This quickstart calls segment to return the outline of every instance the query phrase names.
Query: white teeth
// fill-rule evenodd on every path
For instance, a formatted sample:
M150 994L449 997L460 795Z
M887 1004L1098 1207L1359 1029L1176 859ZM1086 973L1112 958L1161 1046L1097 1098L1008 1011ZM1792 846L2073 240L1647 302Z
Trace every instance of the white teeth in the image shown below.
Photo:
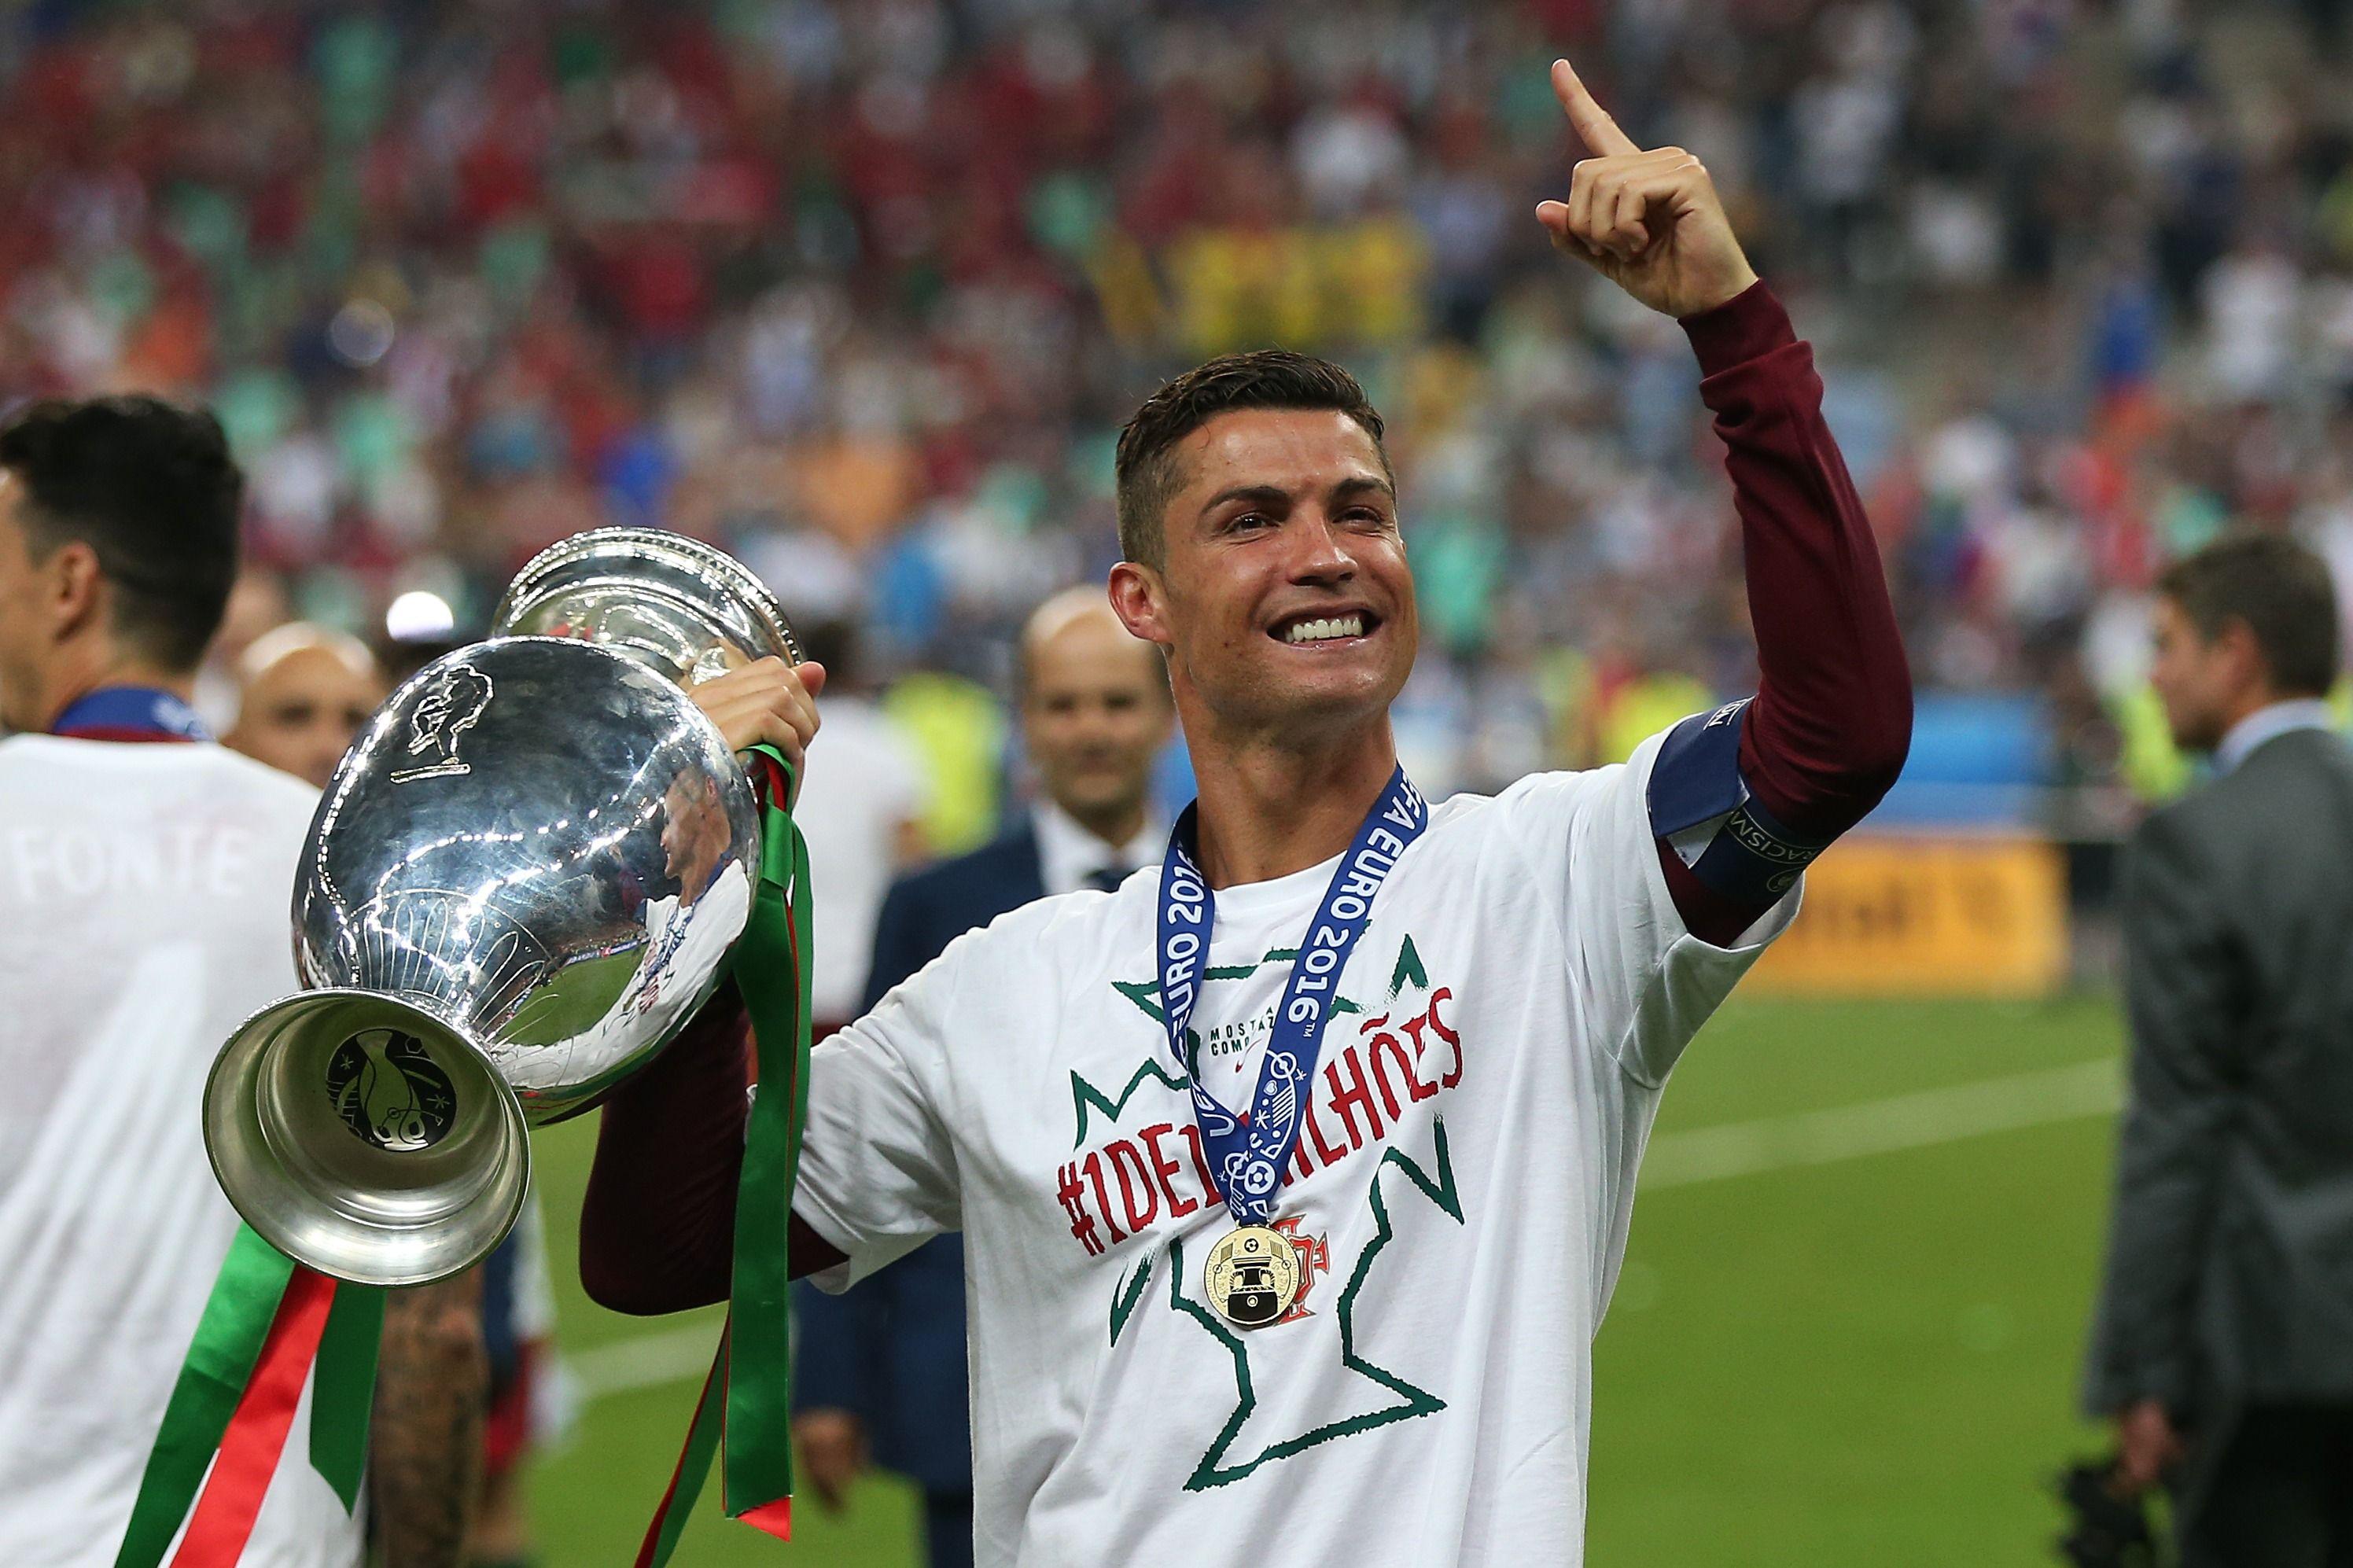
M1293 644L1360 636L1364 635L1364 620L1361 615L1351 615L1337 617L1311 620L1293 625L1286 633L1286 640Z

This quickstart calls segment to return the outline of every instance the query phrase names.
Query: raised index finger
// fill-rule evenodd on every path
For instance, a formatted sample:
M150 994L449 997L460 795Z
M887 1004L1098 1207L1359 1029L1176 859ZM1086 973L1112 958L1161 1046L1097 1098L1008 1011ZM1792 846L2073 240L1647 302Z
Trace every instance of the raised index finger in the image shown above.
M1550 72L1551 84L1572 126L1595 156L1613 156L1642 151L1596 101L1566 58L1555 60Z

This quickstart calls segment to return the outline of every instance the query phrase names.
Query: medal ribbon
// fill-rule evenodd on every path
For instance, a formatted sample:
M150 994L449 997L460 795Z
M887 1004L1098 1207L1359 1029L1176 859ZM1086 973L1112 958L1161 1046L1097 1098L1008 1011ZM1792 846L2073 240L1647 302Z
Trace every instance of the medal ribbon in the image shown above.
M306 1378L316 1360L309 1446L311 1461L349 1510L355 1504L361 1484L384 1307L382 1289L343 1283L294 1263L241 1224L207 1300L164 1415L118 1554L115 1568L159 1568L185 1518L189 1523L173 1568L228 1568L243 1550L279 1460Z
M725 1513L780 1538L789 1539L790 1447L789 1215L806 1111L811 1037L808 866L806 841L787 812L793 770L774 747L753 748L763 813L760 878L751 914L730 962L752 1024L759 1088L752 1101L738 1189L729 1318L677 1467L635 1558L637 1568L659 1568L669 1562L717 1449L722 1451Z
M1198 802L1186 808L1171 835L1161 879L1157 935L1159 984L1164 1023L1174 1057L1186 1069L1208 1163L1238 1225L1264 1225L1273 1212L1282 1173L1300 1134L1302 1101L1316 1063L1324 1029L1346 960L1369 921L1373 900L1404 851L1428 826L1428 805L1398 766L1364 821L1328 884L1319 909L1294 961L1274 1020L1250 1110L1238 1118L1207 1092L1186 1047L1186 1030L1198 999L1215 920L1215 898L1195 859Z
M114 686L95 689L69 703L50 725L50 734L67 738L122 742L206 742L213 738L194 709L175 695L154 688Z

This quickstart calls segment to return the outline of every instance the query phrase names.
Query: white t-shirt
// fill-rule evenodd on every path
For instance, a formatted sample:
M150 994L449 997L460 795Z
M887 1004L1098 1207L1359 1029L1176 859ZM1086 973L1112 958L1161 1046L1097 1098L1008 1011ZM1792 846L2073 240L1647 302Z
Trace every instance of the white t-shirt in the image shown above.
M1396 865L1342 978L1278 1217L1307 1266L1303 1312L1249 1331L1228 1327L1204 1302L1206 1252L1233 1224L1208 1181L1189 1105L1158 1019L1154 954L1157 866L1110 894L1079 891L1025 907L965 937L816 1054L797 1210L850 1259L818 1282L837 1290L945 1228L966 1234L977 1561L1034 1568L1170 1563L1568 1564L1581 1561L1592 1340L1622 1257L1636 1168L1662 1082L1685 1043L1795 910L1795 890L1728 952L1686 932L1659 870L1644 800L1655 737L1625 766L1530 777L1497 798L1451 798ZM1195 1031L1205 1083L1229 1107L1247 1105L1289 963L1337 861L1265 883L1222 889Z
M923 786L923 767L913 748L881 710L862 699L828 698L824 703L823 727L792 812L808 844L815 930L812 954L812 1014L821 1023L855 1017L863 1000L880 909L896 869L902 825L920 816Z
M171 1389L237 1222L205 1158L199 1112L206 1075L223 1040L249 1012L296 989L289 916L293 872L317 795L302 783L208 744L128 744L20 735L0 742L0 1561L14 1568L107 1568L113 1562ZM362 1530L307 1461L308 1394L242 1563L245 1568L348 1568L361 1561Z

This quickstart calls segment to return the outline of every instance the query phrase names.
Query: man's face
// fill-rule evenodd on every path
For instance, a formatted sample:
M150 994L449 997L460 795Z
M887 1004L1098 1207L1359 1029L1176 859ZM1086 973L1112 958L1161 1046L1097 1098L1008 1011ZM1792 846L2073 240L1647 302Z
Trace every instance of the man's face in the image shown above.
M233 749L323 788L350 744L384 699L383 686L372 669L357 668L332 648L311 647L291 650L259 673L244 693L237 723L225 739Z
M1082 823L1125 816L1144 801L1153 762L1173 730L1174 715L1158 667L1160 655L1098 610L1071 621L1028 649L1022 717L1027 748L1048 796Z
M2152 615L2155 654L2149 678L2163 705L2172 739L2185 752L2211 752L2219 745L2241 707L2251 672L2251 634L2227 622L2221 635L2209 640L2172 597L2160 597Z
M1218 720L1240 730L1328 731L1383 714L1406 683L1419 642L1414 587L1398 524L1395 493L1370 436L1347 415L1329 410L1250 410L1219 415L1176 447L1181 488L1164 511L1164 564L1143 573L1145 591L1121 600L1132 630L1171 649L1171 677L1181 699L1198 702Z
M44 727L51 715L33 710L42 699L37 674L50 640L46 615L45 575L40 572L18 514L25 494L14 474L0 468L0 730L36 731Z

